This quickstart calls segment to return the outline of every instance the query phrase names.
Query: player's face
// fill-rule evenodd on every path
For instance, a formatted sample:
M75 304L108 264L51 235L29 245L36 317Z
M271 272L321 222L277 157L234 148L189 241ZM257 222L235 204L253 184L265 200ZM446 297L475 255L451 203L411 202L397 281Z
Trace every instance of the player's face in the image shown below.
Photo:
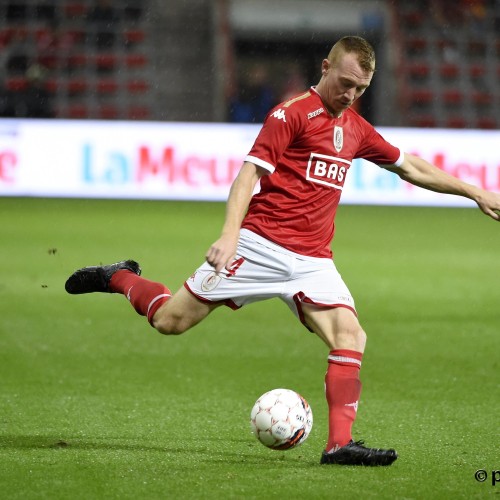
M334 66L328 59L324 59L322 65L322 79L318 85L318 91L331 111L336 113L340 113L351 106L355 100L359 98L370 84L374 72L365 72L359 65L356 54L346 52Z

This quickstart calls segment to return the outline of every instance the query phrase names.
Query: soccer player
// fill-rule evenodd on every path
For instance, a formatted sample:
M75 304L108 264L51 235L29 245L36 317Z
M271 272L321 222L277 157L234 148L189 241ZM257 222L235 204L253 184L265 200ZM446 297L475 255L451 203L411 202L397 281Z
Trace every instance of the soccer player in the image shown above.
M83 268L70 275L65 288L71 294L95 292L122 293L138 313L145 316L153 327L163 334L180 334L201 321L218 306L224 305L237 309L249 303L275 297L282 299L302 323L325 343L329 351L325 384L329 415L328 439L320 460L322 464L368 465L389 465L397 459L396 450L365 447L362 442L353 440L351 430L356 416L361 387L359 374L367 335L358 322L354 300L335 267L330 247L334 232L334 218L347 174L354 158L364 158L394 173L410 183L434 191L463 196L475 201L481 210L495 220L500 220L500 195L480 189L451 176L424 160L402 151L388 142L366 121L350 108L369 86L375 70L375 56L372 46L361 37L350 36L339 39L321 65L322 77L317 85L272 109L230 190L222 233L206 252L206 260L174 295L165 285L140 278L141 269L135 261L128 260L109 265ZM261 187L260 192L251 196L258 181Z

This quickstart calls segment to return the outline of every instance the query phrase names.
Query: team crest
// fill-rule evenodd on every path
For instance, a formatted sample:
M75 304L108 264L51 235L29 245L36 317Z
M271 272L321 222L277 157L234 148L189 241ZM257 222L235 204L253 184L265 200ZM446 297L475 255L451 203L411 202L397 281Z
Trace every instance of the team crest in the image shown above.
M343 128L335 125L334 129L334 133L333 140L334 146L337 152L341 151L343 147Z
M201 286L202 290L206 292L211 291L217 287L221 280L221 277L216 274L215 272L212 272L204 278L201 284Z

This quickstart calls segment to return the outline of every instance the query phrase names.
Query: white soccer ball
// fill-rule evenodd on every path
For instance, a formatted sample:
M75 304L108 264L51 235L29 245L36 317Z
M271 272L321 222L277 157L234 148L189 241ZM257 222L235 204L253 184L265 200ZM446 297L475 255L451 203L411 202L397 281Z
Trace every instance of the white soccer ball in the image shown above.
M288 450L301 444L307 439L313 424L313 417L311 408L305 399L294 391L286 389L274 389L262 395L256 402L251 411L251 428L253 433L262 444L274 450Z

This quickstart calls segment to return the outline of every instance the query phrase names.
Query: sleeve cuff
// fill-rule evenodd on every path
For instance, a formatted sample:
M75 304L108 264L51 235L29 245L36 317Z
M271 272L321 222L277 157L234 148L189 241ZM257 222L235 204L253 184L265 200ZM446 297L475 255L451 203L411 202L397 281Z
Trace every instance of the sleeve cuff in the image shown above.
M273 173L275 169L275 167L271 164L256 157L250 155L246 155L245 161L252 163L262 168L263 168L271 173Z

